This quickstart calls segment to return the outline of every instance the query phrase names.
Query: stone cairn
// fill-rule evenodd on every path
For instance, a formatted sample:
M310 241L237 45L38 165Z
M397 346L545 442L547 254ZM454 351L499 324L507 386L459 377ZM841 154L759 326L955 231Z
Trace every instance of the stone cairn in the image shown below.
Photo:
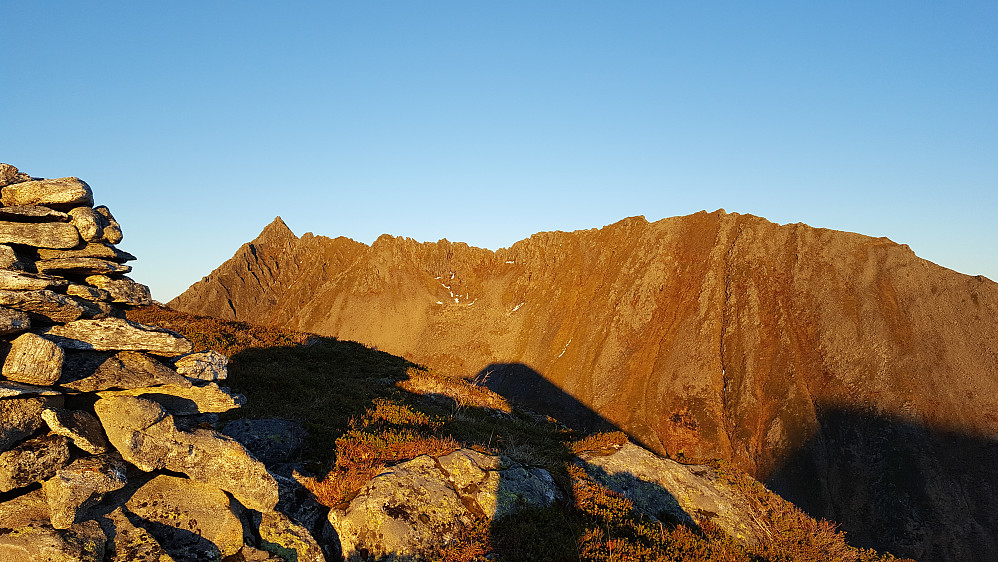
M241 443L213 429L212 416L242 405L244 398L217 384L226 377L226 357L213 351L192 353L192 343L175 333L126 320L124 312L129 306L151 304L149 289L125 276L133 256L115 247L122 239L121 228L107 207L95 206L91 188L78 178L34 179L7 164L0 164L0 404L0 562L36 560L136 561L151 560L323 560L322 551L306 529L275 509L279 500L278 481Z

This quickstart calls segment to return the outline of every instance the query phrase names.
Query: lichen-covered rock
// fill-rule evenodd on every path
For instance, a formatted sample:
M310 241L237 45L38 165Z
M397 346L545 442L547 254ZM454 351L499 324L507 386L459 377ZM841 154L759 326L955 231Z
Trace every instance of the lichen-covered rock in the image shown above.
M151 294L149 288L145 285L136 282L126 276L120 276L116 278L112 278L105 275L92 275L85 278L87 283L108 292L115 302L136 306L140 306L147 305L152 303Z
M98 301L111 301L112 299L110 293L101 289L87 285L73 283L66 286L66 291L67 295L73 296L89 300Z
M36 180L17 183L3 187L0 191L0 198L4 206L41 205L59 210L67 210L80 206L93 206L93 196L91 188L83 181L74 177L64 178Z
M96 213L92 207L86 206L82 206L71 209L68 213L71 222L78 230L82 239L86 242L90 243L100 241L103 237L103 230L107 223L106 219L102 216Z
M103 240L111 244L117 244L121 242L123 238L122 229L111 213L108 207L102 205L94 208L94 210L98 215L102 216L106 224L103 229Z
M112 551L109 562L174 562L174 560L150 533L144 529L133 524L119 507L106 516L114 529L112 541L110 545Z
M66 530L57 530L47 525L30 525L15 529L0 529L0 561L7 562L35 561L56 562L103 562L107 538L97 521L91 520L76 524Z
M258 530L261 541L261 548L286 560L296 560L300 562L325 562L325 558L319 545L309 532L302 526L279 512L273 511L259 514Z
M70 410L59 408L50 408L42 411L42 417L53 433L70 438L75 446L87 452L94 454L99 454L107 452L110 446L98 419L86 411L78 410Z
M132 268L114 261L89 257L74 257L72 258L58 258L36 261L35 266L38 271L44 273L55 273L64 275L122 274L130 272Z
M46 222L66 222L70 219L68 214L48 207L35 205L18 206L0 207L0 220L6 221L31 223Z
M121 263L135 260L136 256L105 243L89 243L84 246L70 249L50 249L42 248L38 249L38 255L40 259L74 258L87 257L104 259Z
M263 464L252 457L240 443L222 434L208 429L198 429L192 432L179 431L172 417L161 405L153 401L129 396L114 396L99 399L94 407L111 443L128 462L145 471L165 468L177 472L183 472L195 480L216 486L230 493L244 506L260 511L271 511L279 500L277 484Z
M0 528L15 529L31 525L38 526L49 524L50 518L48 507L44 492L40 487L29 492L0 503Z
M63 362L63 375L57 383L61 387L80 392L94 392L111 389L130 389L162 385L191 386L190 381L154 358L140 352L130 351L123 351L115 354L96 352L69 352Z
M2 373L5 378L12 381L36 385L52 385L61 377L64 354L63 350L54 343L33 333L24 333L13 340L9 351L2 367Z
M176 371L187 378L203 381L215 381L227 379L227 372L228 358L223 354L213 350L205 350L187 354L175 359L173 363Z
M50 433L24 442L0 454L0 492L5 492L50 478L69 461L68 438Z
M0 244L0 269L5 270L25 270L25 264L15 250L10 246L6 244Z
M28 316L25 312L0 306L0 335L7 335L27 331L30 327L30 320Z
M0 187L25 181L30 181L32 178L27 174L20 172L15 166L5 163L0 163Z
M105 318L97 320L77 320L61 326L54 326L41 332L45 336L55 341L64 349L145 351L157 355L173 357L190 352L192 346L189 341L170 331L129 321L121 318Z
M81 242L77 229L69 223L24 223L5 221L0 221L0 244L18 244L35 247L61 249L73 248Z
M151 480L136 491L126 503L127 510L142 520L137 523L147 529L168 552L184 552L183 560L208 560L235 554L243 547L243 527L232 506L231 501L222 490L212 485L173 476L161 475Z
M42 412L45 408L62 407L64 403L62 395L47 389L37 392L19 394L2 397L4 389L13 392L10 387L18 383L0 383L0 451L6 451L14 444L28 437L45 425L42 416ZM51 393L45 396L42 391Z
M21 271L7 270L0 270L0 289L7 290L39 290L66 287L69 283L67 280L48 275L31 273Z
M157 402L164 406L170 413L178 415L190 415L204 413L220 413L237 408L245 404L246 400L244 396L237 394L231 394L213 382L203 386L194 386L189 383L185 385L166 384L161 386L97 392L99 397L106 398L117 396L140 396Z
M52 526L57 529L67 529L75 523L81 511L99 501L105 493L120 489L126 484L125 465L121 458L115 453L81 458L57 470L54 476L43 482L43 487L49 507Z
M222 432L243 444L255 457L266 464L288 462L300 449L304 443L307 435L303 425L294 421L279 419L237 419L226 424Z
M61 394L57 391L46 387L5 380L0 380L0 399L15 398L31 396L57 396Z
M0 290L0 305L25 312L31 317L46 322L56 323L61 322L70 322L83 317L99 315L103 312L92 303L48 290L17 291L11 290Z

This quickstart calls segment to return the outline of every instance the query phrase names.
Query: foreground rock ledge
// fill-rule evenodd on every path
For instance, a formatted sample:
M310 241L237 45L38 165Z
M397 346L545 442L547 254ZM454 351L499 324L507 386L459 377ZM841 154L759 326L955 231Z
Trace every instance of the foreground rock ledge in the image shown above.
M192 348L191 342L170 331L141 324L118 318L105 318L97 320L79 320L40 331L41 334L59 344L63 349L92 350L104 350L143 351L162 356L173 357L189 353Z

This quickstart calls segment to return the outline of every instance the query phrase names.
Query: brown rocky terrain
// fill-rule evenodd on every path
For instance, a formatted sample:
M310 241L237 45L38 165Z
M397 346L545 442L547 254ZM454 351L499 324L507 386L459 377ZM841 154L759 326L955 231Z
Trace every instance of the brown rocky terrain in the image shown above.
M653 451L687 459L722 458L765 481L812 514L840 522L854 543L926 560L998 559L998 446L998 285L986 278L961 275L917 257L908 247L888 240L716 211L649 223L639 216L596 230L542 233L495 252L450 242L424 243L384 235L370 246L347 239L293 234L279 218L214 272L168 304L178 310L356 340L446 372L485 377L490 388L569 422L612 424Z

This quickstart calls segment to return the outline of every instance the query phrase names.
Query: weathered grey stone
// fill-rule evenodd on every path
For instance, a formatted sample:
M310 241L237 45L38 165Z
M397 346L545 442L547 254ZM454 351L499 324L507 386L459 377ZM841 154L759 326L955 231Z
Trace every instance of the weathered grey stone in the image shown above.
M204 413L220 413L237 408L246 403L245 397L239 394L234 395L221 388L214 382L207 385L201 386L168 384L159 386L121 390L109 390L96 393L102 398L109 398L117 396L138 396L158 402L166 408L170 413L178 415L190 415Z
M183 552L185 560L209 560L236 554L243 546L243 527L231 505L231 501L222 490L209 484L172 476L162 475L154 478L137 490L126 503L126 509L142 520L154 525L143 525L143 521L137 522L153 534L159 543L170 552Z
M44 409L41 416L53 433L70 438L77 447L92 454L101 454L106 452L110 449L110 445L97 418L87 412L79 410L68 410L60 408Z
M296 560L300 562L325 562L325 558L319 545L309 532L302 526L281 513L274 511L265 512L254 518L257 525L261 543L261 548L278 556L285 560Z
M80 236L87 243L98 242L103 238L103 230L107 223L106 219L101 215L97 214L91 206L81 206L71 209L68 213L71 223L75 226L79 232Z
M101 310L92 303L68 296L56 293L48 289L33 291L22 291L0 290L0 305L28 313L32 318L55 323L62 322L70 322L82 317L100 314Z
M228 359L225 355L213 350L205 350L184 355L174 360L173 364L178 373L191 379L206 381L226 380Z
M18 169L12 165L4 163L0 163L0 187L12 184L31 180L32 178L26 174L18 171Z
M42 248L38 250L39 259L74 258L87 257L104 259L121 263L136 260L135 256L105 243L91 243L79 248L62 250Z
M117 244L122 241L123 235L119 224L115 219L108 208L102 205L94 208L94 211L101 216L107 222L103 229L103 240L111 244Z
M0 199L5 206L42 205L59 210L67 210L80 206L93 206L93 200L92 190L86 183L75 177L27 181L5 186L0 191Z
M69 222L69 214L43 206L33 205L26 205L20 206L0 207L0 220L8 220L14 222Z
M77 229L69 223L19 223L7 221L0 221L0 244L20 244L37 247L62 249L75 247L81 242Z
M66 294L72 296L94 301L111 301L112 297L109 292L92 286L73 283L68 285L66 289Z
M0 270L0 289L7 290L39 290L65 287L69 285L69 281L48 275L31 273L21 271L7 270Z
M3 376L12 381L36 385L51 385L60 379L64 354L63 350L51 341L32 333L24 333L13 340L9 351L2 367Z
M533 472L517 465L501 471L499 459L467 449L462 449L437 460L425 455L389 468L365 484L345 509L331 509L328 517L338 536L346 559L352 561L389 556L407 559L425 556L438 546L458 539L463 530L477 523L508 515L521 505L548 505L556 496L556 487L546 471ZM514 482L505 482L508 476L513 476Z
M35 261L35 266L38 271L44 273L54 272L60 274L86 275L101 274L123 274L131 271L131 266L125 265L112 261L98 258L80 257L73 258L58 258Z
M301 448L305 442L306 432L304 428L300 423L288 420L278 419L239 419L227 423L223 429L223 433L235 439L245 446L257 459L266 464L288 462Z
M105 554L105 545L107 538L97 521L90 520L77 524L66 530L56 530L47 525L32 525L12 530L6 529L0 530L0 561L7 562L36 561L59 562L103 562Z
M62 394L55 390L42 386L33 385L12 381L0 380L0 399L5 399L26 397L33 396L58 396Z
M278 489L275 481L263 464L252 457L237 441L212 430L198 429L193 432L178 431L172 416L157 402L125 395L98 399L94 407L111 443L128 461L145 472L163 468L186 474L195 480L216 486L230 493L246 507L260 511L272 511L278 500Z
M0 528L17 529L31 525L38 526L48 524L50 520L47 502L42 488L38 488L5 502L0 503Z
M66 529L72 526L79 517L81 512L101 500L104 494L124 487L127 481L125 474L126 467L124 461L116 453L80 458L57 470L55 474L42 484L49 507L52 528Z
M4 307L0 307L0 335L4 335L13 334L26 331L30 328L30 320L28 314L22 311Z
M133 524L119 507L106 516L113 526L114 530L111 546L114 552L110 555L110 562L174 562L172 558L149 532Z
M64 466L69 460L68 438L50 433L24 442L0 454L0 492L5 492L47 479L54 475L58 469Z
M55 341L65 349L96 350L115 350L146 351L157 355L173 357L190 352L192 346L189 341L170 331L118 318L107 318L98 320L77 320L61 326L54 326L41 332L45 336Z
M106 291L113 297L114 302L122 303L135 306L144 306L152 303L150 290L147 286L140 284L125 276L121 276L118 278L113 278L103 275L92 275L85 278L85 281L89 284Z
M15 398L0 398L0 451L5 451L18 442L28 437L46 424L41 417L43 409L50 407L62 407L64 403L62 395L50 396L33 396L29 395Z
M64 361L63 376L58 382L59 386L80 392L94 392L111 389L130 389L161 385L190 386L190 381L159 361L143 353L132 351L124 351L115 354L92 352L69 353Z

